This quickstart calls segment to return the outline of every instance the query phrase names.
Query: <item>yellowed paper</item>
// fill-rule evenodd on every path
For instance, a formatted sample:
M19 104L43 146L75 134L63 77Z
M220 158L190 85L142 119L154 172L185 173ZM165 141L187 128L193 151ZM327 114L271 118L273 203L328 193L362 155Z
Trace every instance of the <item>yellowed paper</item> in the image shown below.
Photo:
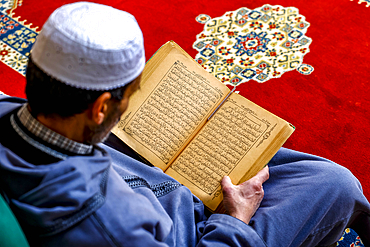
M281 130L287 127L291 129L285 121L264 110L258 106L237 94L232 94L216 113L174 162L166 172L166 173L175 178L185 185L190 188L192 192L200 198L210 210L215 210L222 200L222 196L220 184L221 179L226 175L229 175L234 184L238 184L246 177L250 178L263 168L275 152L268 155L262 160L259 159L262 153L270 151L266 148L274 141L275 135L279 134Z
M137 92L130 100L130 105L128 109L122 117L120 123L112 130L116 135L125 141L128 145L154 165L165 170L171 162L179 153L204 124L207 118L222 100L228 92L228 88L213 77L205 79L205 76L210 76L207 72L192 60L183 54L180 50L173 48L168 54L165 60L156 65L161 68L151 72L153 73L144 81L140 91Z
M233 93L227 98L230 91L227 87L206 71L178 46L172 42L167 42L150 60L143 71L141 89L132 96L128 108L112 131L129 146L152 164L160 168L175 179L189 188L195 195L199 197L208 208L214 212L222 200L222 195L220 182L224 175L228 175L234 184L242 183L253 176L265 166L294 130L287 122L258 106L252 102L237 94Z

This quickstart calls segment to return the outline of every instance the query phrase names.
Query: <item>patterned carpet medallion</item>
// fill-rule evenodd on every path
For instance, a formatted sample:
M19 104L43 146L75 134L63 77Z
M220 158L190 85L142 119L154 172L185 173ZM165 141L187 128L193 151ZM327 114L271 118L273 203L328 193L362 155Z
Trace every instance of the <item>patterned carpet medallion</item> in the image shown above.
M306 20L304 16L300 15L298 9L293 7L288 7L265 5L264 6L251 10L247 8L241 8L235 11L226 12L223 16L211 19L208 15L199 15L196 19L199 23L204 23L204 30L199 34L193 46L198 52L195 58L207 71L213 74L224 83L236 86L251 79L261 83L273 78L281 77L284 73L295 69L302 74L308 75L315 69L311 66L303 63L304 56L309 52L309 46L313 40L304 35L310 25Z

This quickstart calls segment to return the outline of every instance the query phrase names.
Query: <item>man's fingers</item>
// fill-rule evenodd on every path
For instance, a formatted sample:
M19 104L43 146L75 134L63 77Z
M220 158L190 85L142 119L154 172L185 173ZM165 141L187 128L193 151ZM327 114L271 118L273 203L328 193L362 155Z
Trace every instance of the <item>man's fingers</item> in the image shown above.
M250 179L253 180L258 183L262 184L267 180L269 179L269 170L268 166L266 166L254 176L254 177ZM229 176L224 176L222 180L221 181L221 185L223 190L227 189L228 188L233 188L234 185L231 180Z
M241 220L248 224L251 218L254 214L258 208L263 198L264 194L262 183L267 180L269 175L268 169L267 167L262 170L254 177L247 181L239 185L233 185L229 176L224 176L221 182L225 209L228 214Z

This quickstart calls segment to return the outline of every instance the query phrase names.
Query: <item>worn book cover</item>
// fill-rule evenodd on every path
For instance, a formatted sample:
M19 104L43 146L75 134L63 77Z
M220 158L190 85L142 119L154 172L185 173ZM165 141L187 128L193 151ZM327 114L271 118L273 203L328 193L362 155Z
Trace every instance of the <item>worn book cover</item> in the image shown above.
M141 156L190 189L211 211L215 211L222 201L222 193L220 182L224 175L228 175L234 184L239 184L249 179L262 169L294 131L294 127L287 122L232 91L205 70L174 42L170 41L163 45L147 63L143 72L141 86L139 90L131 97L129 106L112 132Z

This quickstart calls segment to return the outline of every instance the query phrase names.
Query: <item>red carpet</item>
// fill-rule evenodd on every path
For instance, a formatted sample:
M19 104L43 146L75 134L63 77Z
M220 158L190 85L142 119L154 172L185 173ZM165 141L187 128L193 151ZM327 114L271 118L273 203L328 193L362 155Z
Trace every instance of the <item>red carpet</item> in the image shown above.
M251 51L256 64L250 64L259 75L268 74L266 78L257 76L237 87L237 92L295 125L296 131L285 145L285 147L326 157L350 169L362 183L366 197L370 199L370 187L368 167L369 146L370 106L370 35L370 0L352 1L348 0L308 1L299 0L241 1L224 1L220 0L206 1L181 0L177 1L158 0L154 1L101 1L95 2L104 3L128 11L135 16L143 30L147 59L165 42L173 40L177 43L194 58L198 51L192 47L205 26L195 20L202 13L214 18L223 16L225 12L234 11L244 7L252 11L267 4L271 6L280 5L281 9L296 8L302 21L310 25L295 29L301 31L296 40L290 36L294 48L305 36L309 41L301 52L298 62L312 66L315 70L310 74L304 75L294 70L276 75L265 73L271 58L258 70L256 54L267 57L266 52L270 52L270 56L277 56L271 47L263 47L266 42L278 42L279 34L267 41L267 37L260 37L259 50ZM10 95L24 97L24 87L25 83L23 75L29 49L34 41L36 27L41 27L53 10L61 5L75 1L69 0L39 1L33 0L0 0L0 62L0 91ZM243 45L247 44L245 36L253 31L260 33L259 25L266 25L272 21L259 19L252 23L252 15L246 16L248 23L245 27ZM209 44L209 38L214 36L211 32L208 37L208 45L215 52L222 53L217 49L226 44ZM234 62L241 66L241 61L225 59L225 63L231 71ZM25 21L24 25L33 24L28 29L9 16L19 17L19 21ZM277 43L276 52L280 51L283 44ZM256 44L248 41L250 46Z

